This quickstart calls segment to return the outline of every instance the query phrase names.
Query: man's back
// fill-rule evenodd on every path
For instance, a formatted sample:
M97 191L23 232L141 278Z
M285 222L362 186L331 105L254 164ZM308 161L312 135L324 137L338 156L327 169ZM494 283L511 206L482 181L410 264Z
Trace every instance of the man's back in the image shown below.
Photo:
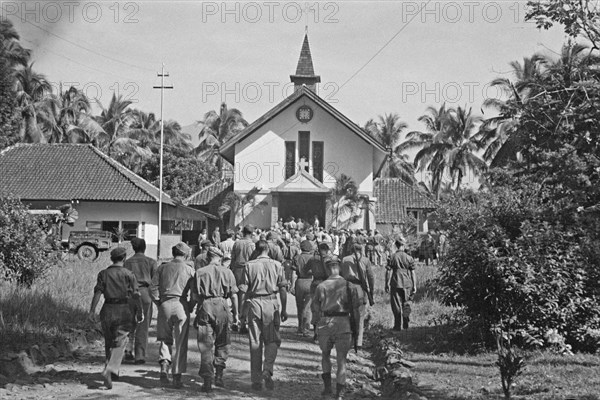
M235 242L231 237L221 242L219 246L220 250L224 253L224 257L231 257L232 252Z
M143 253L137 253L125 261L123 266L127 269L133 273L137 280L139 285L143 287L147 287L151 285L153 276L156 274L157 268L157 262L153 259L144 255Z
M157 272L153 280L153 286L152 295L154 299L163 299L166 297L178 297L183 295L188 287L190 281L194 276L195 272L192 267L182 260L175 259L173 260L162 264L158 267Z
M261 256L254 260L248 262L246 270L244 274L244 281L243 285L246 293L253 295L269 295L278 292L279 288L285 286L285 281L283 268L282 264L265 256Z
M230 270L218 264L210 263L206 267L201 269L196 272L196 282L198 294L203 298L222 297L226 297L232 293L237 292L237 287L234 275Z
M243 239L236 241L232 248L231 258L232 260L231 265L234 267L243 267L250 259L254 250L255 246L254 242L248 238L243 238Z
M389 258L388 267L392 272L391 285L397 288L412 288L413 283L410 271L415 270L415 263L414 259L403 251L398 251Z

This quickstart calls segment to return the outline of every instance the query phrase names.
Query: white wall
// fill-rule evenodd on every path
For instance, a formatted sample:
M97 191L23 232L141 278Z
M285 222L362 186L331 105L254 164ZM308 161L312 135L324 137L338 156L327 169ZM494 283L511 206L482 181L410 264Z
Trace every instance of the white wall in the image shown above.
M303 97L235 146L234 189L239 192L246 192L256 186L263 189L269 189L277 186L285 181L285 141L296 141L296 162L299 163L298 148L298 131L310 131L310 142L311 140L309 167L312 174L312 141L324 141L324 184L329 187L334 187L336 177L343 173L353 178L359 186L359 192L372 195L374 163L381 159L383 155L374 155L373 147L306 97ZM314 117L309 123L301 124L296 118L296 108L305 103L314 109Z

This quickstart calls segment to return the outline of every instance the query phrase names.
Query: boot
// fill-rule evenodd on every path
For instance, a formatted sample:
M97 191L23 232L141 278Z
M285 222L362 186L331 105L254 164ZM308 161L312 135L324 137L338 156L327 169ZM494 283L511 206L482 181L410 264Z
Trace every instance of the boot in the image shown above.
M182 374L174 374L173 377L173 387L177 389L179 389L183 388L182 378Z
M215 378L215 386L220 387L224 387L223 376L223 372L224 368L220 366L218 366L216 367Z
M336 384L336 400L343 400L343 398L345 391L345 385L343 384L338 384L340 383Z
M404 329L408 329L409 325L409 318L403 318L402 321L402 328Z
M212 379L210 378L204 378L204 382L202 387L202 391L206 393L210 393L212 390Z
M108 373L104 374L104 383L106 387L108 390L112 389L113 385L112 384L112 378L111 373Z
M165 385L169 385L170 381L168 377L168 373L169 363L166 361L164 361L160 363L161 367L160 376L160 380L161 384Z
M332 382L331 373L323 373L321 376L323 380L324 385L324 389L321 394L323 396L327 396L332 394Z

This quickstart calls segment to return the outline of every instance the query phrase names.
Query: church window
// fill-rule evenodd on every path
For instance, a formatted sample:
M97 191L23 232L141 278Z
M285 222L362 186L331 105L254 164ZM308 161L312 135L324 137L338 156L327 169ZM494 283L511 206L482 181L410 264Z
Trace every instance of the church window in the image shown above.
M306 161L310 161L310 131L299 131L299 160L305 159ZM308 173L309 169L308 164L305 169Z
M294 175L296 171L296 158L295 154L296 150L296 142L292 141L286 141L285 144L285 179L287 179Z
M323 175L324 153L324 141L315 141L312 143L313 151L313 158L312 162L313 170L313 175L318 181L323 182Z

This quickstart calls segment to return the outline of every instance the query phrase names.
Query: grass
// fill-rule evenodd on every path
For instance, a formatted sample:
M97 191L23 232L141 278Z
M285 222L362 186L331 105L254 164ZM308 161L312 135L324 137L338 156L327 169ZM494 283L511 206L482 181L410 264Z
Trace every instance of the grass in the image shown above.
M51 343L63 336L73 329L92 329L96 328L86 320L98 272L110 265L109 252L103 252L95 262L83 262L72 256L62 265L55 265L47 274L45 278L39 280L30 288L26 288L4 282L0 284L0 338L0 354L10 351L17 351L29 348L31 345L46 342ZM128 255L134 254L129 248Z
M389 297L383 290L385 270L381 268L376 269L375 306L371 308L372 334L393 335L397 337L407 359L414 361L417 365L413 371L414 379L428 399L484 400L504 398L501 388L498 368L494 365L498 356L492 351L467 345L474 343L474 338L452 336L453 327L441 323L443 314L448 314L456 310L440 303L431 284L437 273L437 267L418 264L416 271L418 284L417 295L413 304L410 330L392 334L389 330L393 326ZM600 355L586 354L576 354L572 356L565 356L546 351L524 352L527 359L527 365L523 375L517 378L513 391L513 398L524 400L569 399L586 400L600 400Z

